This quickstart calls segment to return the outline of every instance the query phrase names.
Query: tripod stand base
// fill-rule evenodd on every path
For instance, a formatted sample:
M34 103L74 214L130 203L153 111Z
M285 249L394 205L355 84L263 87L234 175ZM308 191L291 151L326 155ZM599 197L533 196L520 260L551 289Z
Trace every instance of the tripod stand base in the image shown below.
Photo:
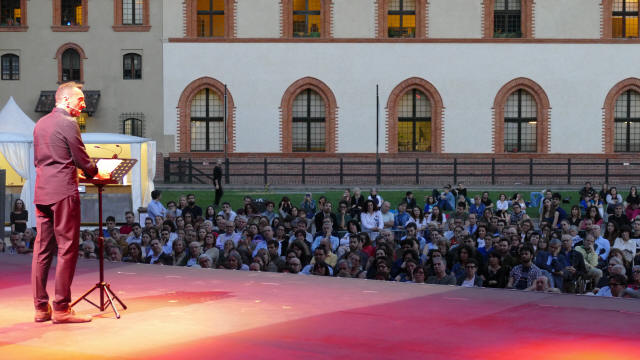
M71 302L70 307L74 306L82 300L86 301L97 308L101 311L105 311L105 310L109 304L115 314L117 319L119 319L120 315L115 305L114 300L115 299L125 311L127 307L117 296L111 289L109 284L105 282L100 282L95 285L72 303ZM100 295L100 303L99 305L95 303L88 299L88 297L94 290L98 290Z

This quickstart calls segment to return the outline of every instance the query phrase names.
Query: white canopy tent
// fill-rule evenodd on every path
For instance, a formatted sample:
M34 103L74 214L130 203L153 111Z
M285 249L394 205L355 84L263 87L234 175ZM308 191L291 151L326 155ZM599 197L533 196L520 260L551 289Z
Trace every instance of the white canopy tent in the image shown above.
M25 180L21 193L21 197L30 215L28 218L27 226L31 227L35 226L35 208L33 201L36 174L34 166L33 153L33 131L35 124L21 109L16 103L12 96L7 103L0 111L0 152L14 171Z
M144 206L151 201L150 195L154 188L154 181L156 165L156 143L150 139L113 133L83 133L82 138L90 157L109 157L114 153L127 157L137 159L138 161L127 178L126 184L131 185L132 211L136 212L139 207ZM35 124L20 108L15 102L11 97L0 113L0 154L4 156L8 164L24 181L21 197L30 214L28 222L29 227L35 226L35 207L33 203L36 174L33 157L33 131Z
M90 156L95 157L109 157L114 153L124 157L129 157L138 160L131 172L127 175L125 183L131 185L132 205L132 211L136 212L139 207L147 205L151 200L151 193L154 189L154 181L156 166L156 142L149 139L121 134L109 133L85 133L81 135Z

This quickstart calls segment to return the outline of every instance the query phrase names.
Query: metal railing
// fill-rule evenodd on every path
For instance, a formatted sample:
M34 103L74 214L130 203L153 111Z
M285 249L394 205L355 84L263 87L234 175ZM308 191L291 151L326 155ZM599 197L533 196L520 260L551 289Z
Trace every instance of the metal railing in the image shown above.
M609 183L611 178L640 178L640 163L606 159L601 160L551 159L527 159L519 160L494 158L478 161L467 158L456 158L433 161L416 158L412 162L405 159L384 161L380 158L372 160L353 160L341 158L337 159L312 161L305 159L275 159L266 157L261 160L226 159L223 163L225 183L229 183L231 177L249 177L262 178L263 185L268 185L271 179L278 177L299 178L296 182L302 185L306 184L309 177L335 178L337 184L345 184L345 178L356 177L374 180L376 184L381 184L383 178L394 177L409 177L417 186L423 179L436 178L448 178L448 182L456 184L460 178L486 178L484 183L497 184L500 179L516 177L523 180L520 184L536 185L535 179L566 178L566 184L570 185L575 180ZM174 158L164 157L164 183L208 184L213 182L213 173L209 164L215 164L215 158L194 160L190 158ZM424 167L436 167L440 170L426 171ZM287 167L286 173L282 171L282 167Z

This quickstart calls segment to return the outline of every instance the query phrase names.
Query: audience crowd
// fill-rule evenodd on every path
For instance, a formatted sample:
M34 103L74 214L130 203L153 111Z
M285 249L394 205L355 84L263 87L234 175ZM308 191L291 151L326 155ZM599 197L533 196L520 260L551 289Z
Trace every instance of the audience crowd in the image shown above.
M374 187L366 195L358 189L346 190L338 204L333 204L323 196L315 200L310 192L296 207L286 195L276 203L271 200L244 198L244 206L234 210L227 201L217 206L199 207L193 194L180 197L178 202L163 203L161 190L154 190L143 223L137 223L133 211L125 212L126 223L117 228L114 216L107 217L103 233L105 258L112 261L253 271L282 272L296 274L477 287L508 288L530 291L584 293L597 296L640 297L640 196L633 186L624 200L614 187L604 184L599 191L587 183L579 192L579 201L565 211L561 205L570 201L548 189L531 193L528 202L518 193L508 197L505 193L492 200L487 191L470 199L461 183L453 189L450 184L419 201L410 190L395 207L382 198ZM19 199L12 213L11 245L5 249L2 241L0 252L28 254L33 247L35 231L26 227L27 213ZM98 230L81 232L80 257L96 258ZM526 209L534 207L536 216L528 217Z

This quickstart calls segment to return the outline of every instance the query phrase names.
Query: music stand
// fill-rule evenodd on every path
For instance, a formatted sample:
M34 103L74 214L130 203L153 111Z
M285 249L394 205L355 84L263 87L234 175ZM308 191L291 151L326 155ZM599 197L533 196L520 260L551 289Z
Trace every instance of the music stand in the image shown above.
M79 171L79 183L92 184L98 188L99 212L99 233L98 242L99 264L99 282L72 303L69 305L72 307L82 300L84 300L102 311L106 310L107 304L111 306L118 320L120 315L114 303L114 299L126 310L127 306L120 300L110 287L109 283L105 282L104 277L104 238L103 234L102 193L105 185L121 183L122 179L133 167L137 161L136 159L121 159L114 156L114 158L92 158L91 161L98 167L99 172L94 178L90 179L85 178L83 173ZM87 298L94 290L99 290L100 296L99 306ZM106 168L106 172L99 169L101 164ZM107 299L105 302L105 295Z

